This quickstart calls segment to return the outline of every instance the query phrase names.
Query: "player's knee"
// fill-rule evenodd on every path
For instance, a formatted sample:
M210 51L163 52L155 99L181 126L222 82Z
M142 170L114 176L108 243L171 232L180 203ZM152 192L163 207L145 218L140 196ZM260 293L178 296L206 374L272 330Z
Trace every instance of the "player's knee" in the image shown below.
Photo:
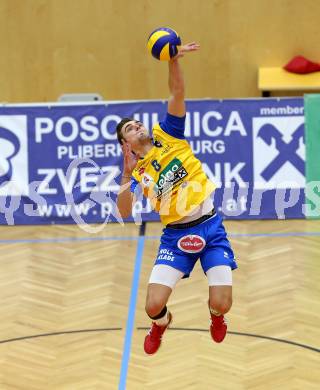
M211 300L210 302L210 306L216 311L222 314L224 314L228 312L231 308L232 304L232 297L230 296L224 296L212 302Z
M162 311L166 304L163 300L159 299L154 297L155 298L149 299L148 299L146 303L145 310L148 316L152 318L155 317Z

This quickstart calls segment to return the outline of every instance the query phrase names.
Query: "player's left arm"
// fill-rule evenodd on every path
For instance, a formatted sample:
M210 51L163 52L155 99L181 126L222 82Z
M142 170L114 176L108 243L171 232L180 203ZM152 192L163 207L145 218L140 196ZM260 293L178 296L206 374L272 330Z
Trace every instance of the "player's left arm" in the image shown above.
M168 102L168 113L174 116L181 117L185 117L185 84L182 70L179 62L179 58L183 57L186 53L191 52L198 50L200 46L194 42L181 46L178 53L174 58L169 61L169 80L168 80L170 95Z

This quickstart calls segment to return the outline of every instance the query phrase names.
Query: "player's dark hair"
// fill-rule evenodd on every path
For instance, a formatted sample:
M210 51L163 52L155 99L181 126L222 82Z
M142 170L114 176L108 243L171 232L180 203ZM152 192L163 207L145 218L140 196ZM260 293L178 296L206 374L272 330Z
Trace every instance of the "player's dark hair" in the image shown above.
M121 146L123 143L124 137L121 131L123 126L128 122L129 122L135 119L131 118L124 118L117 124L116 129L118 142L119 142Z

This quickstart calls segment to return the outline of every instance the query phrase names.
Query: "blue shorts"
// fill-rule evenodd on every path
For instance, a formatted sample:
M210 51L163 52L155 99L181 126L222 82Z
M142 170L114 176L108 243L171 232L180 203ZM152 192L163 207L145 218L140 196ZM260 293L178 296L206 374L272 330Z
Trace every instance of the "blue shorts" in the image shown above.
M185 278L189 276L193 269L197 260L200 258L202 268L205 273L212 267L222 265L230 266L232 270L237 268L237 264L234 258L234 254L229 241L220 216L216 214L205 221L193 227L184 229L176 229L168 227L164 228L158 253L155 264L165 264L170 266L183 272Z

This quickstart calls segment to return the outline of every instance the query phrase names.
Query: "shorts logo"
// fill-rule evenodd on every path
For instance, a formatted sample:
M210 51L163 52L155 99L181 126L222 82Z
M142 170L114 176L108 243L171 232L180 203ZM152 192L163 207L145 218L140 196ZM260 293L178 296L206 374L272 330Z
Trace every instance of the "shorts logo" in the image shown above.
M294 116L292 117L262 117L253 119L253 125L254 167L254 178L255 188L267 189L276 187L281 188L303 188L305 185L305 177L304 173L305 165L304 120L304 116Z
M24 115L4 115L0 117L0 148L1 152L0 157L0 196L7 196L28 195L28 167L27 144L27 117Z
M206 242L201 236L195 235L188 235L181 238L180 238L177 244L179 249L185 252L190 253L197 253L202 251L206 244Z
M165 249L160 249L157 259L157 260L161 260L174 261L175 257L172 251Z

